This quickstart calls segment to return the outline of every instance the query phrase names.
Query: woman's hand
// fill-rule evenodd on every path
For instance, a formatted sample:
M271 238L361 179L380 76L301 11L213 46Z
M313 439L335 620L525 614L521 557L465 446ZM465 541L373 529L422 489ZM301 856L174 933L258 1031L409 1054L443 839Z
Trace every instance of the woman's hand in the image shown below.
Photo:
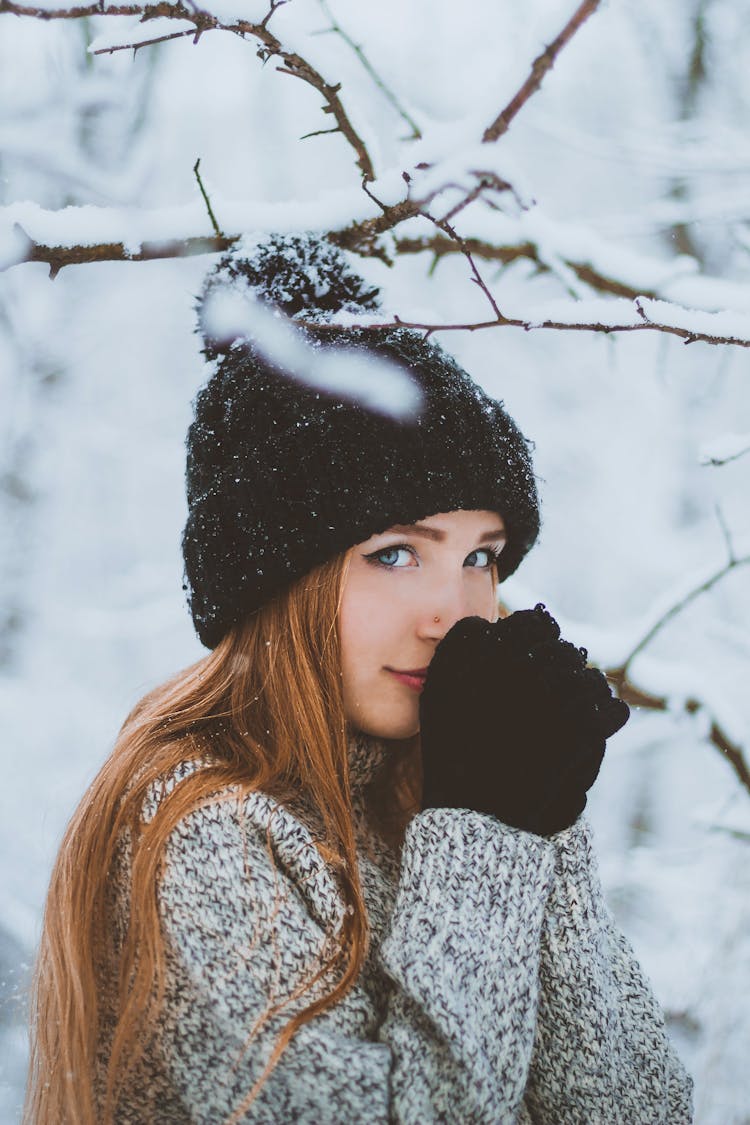
M623 726L629 717L628 704L614 697L602 673L586 666L586 652L561 638L558 624L541 603L532 610L522 610L492 624L479 616L459 620L436 647L420 698L420 724L423 773L423 807L467 808L494 815L508 825L547 836L573 824L585 807L587 794L599 772L607 738Z

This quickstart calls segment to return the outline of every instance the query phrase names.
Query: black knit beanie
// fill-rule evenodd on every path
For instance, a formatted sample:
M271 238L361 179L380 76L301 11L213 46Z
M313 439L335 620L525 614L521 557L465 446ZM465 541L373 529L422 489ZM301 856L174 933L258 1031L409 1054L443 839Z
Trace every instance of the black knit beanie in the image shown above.
M232 626L319 564L397 523L412 523L435 514L461 509L497 511L505 522L508 538L498 563L500 581L514 572L540 532L538 501L528 443L500 403L489 397L444 350L414 331L398 329L316 331L314 326L294 330L311 349L348 349L354 358L381 357L405 371L421 392L422 407L408 418L394 417L296 379L254 341L251 334L229 342L213 338L206 315L206 299L218 285L242 289L293 320L320 321L344 309L362 319L377 308L377 293L351 271L342 252L317 236L273 236L251 251L229 251L209 275L198 303L199 323L212 375L195 400L195 416L187 435L187 496L189 513L182 540L186 587L195 628L203 644L213 649Z

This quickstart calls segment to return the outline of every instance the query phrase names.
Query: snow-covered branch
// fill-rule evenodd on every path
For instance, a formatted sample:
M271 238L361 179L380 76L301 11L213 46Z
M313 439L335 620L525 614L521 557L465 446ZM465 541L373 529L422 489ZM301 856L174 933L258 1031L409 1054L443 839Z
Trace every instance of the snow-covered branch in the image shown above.
M502 327L519 327L527 330L544 329L606 333L656 331L681 338L687 344L700 341L715 345L722 344L750 348L750 314L729 312L708 313L682 307L667 302L638 297L633 302L622 299L607 300L594 298L578 301L563 300L534 305L527 300L503 304L506 311L494 319L451 323L441 322L412 321L395 314L390 319L347 319L342 315L329 325L317 326L322 332L339 330L342 324L351 329L371 331L394 327L404 327L423 332L428 336L438 332L459 331L471 332Z
M399 325L426 332L475 331L501 327L514 327L610 333L656 331L694 342L750 347L750 313L746 288L717 279L681 274L673 264L623 252L586 232L524 213L517 221L499 215L497 222L525 240L495 247L486 242L454 234L439 235L439 240L395 239L396 254L438 249L438 254L461 253L469 260L474 281L480 284L496 309L499 305L486 282L478 280L474 258L505 263L522 258L537 261L554 254L591 288L628 297L565 299L536 304L530 296L503 302L499 314L482 321L447 322L411 320L406 313L345 326L370 330ZM378 236L395 222L413 219L414 201L384 207L376 217L361 217L371 206L372 194L355 190L334 192L307 206L214 200L225 236L218 236L198 204L138 213L121 208L69 207L55 213L24 202L0 209L0 269L24 261L47 262L53 277L63 266L103 261L138 261L223 251L236 242L244 229L321 229L344 208L357 216L353 223L327 233L332 242L365 255L380 254ZM702 300L704 308L677 303L681 294ZM445 224L422 210L422 220ZM645 283L640 289L632 283L639 273ZM740 311L726 311L729 298ZM677 300L658 299L666 291Z
M503 135L580 27L596 10L600 0L584 0L552 43L534 61L527 76L509 103L488 127L470 119L414 140L414 162L409 172L395 166L376 179L372 160L340 97L341 83L327 81L315 66L282 43L268 28L280 2L271 0L263 20L253 22L186 2L162 0L151 5L106 3L66 8L22 5L15 0L0 0L0 13L49 20L101 16L130 16L138 21L131 29L98 39L93 53L133 48L172 37L219 29L256 40L261 59L279 59L278 71L300 78L324 97L324 111L336 122L332 131L341 132L356 153L362 182L301 207L215 200L217 220L207 224L205 212L191 205L147 211L89 207L47 211L26 202L0 209L0 269L25 261L46 262L53 277L67 265L106 261L136 261L224 251L248 230L321 229L339 247L391 263L399 257L427 251L435 264L448 254L462 253L469 265L471 280L484 291L493 312L491 320L451 322L417 320L405 310L364 328L401 324L428 333L514 327L607 333L655 331L685 340L747 347L750 343L750 311L746 287L697 274L697 263L685 257L657 260L608 243L581 225L554 221L517 190L516 171L493 142ZM504 265L523 258L559 278L569 299L537 304L530 285L522 300L500 299L476 266L479 259ZM326 9L334 31L355 49L376 83L381 82L357 44L346 35ZM451 197L441 218L432 206L436 200ZM436 229L426 236L421 225L427 219ZM512 205L502 210L497 201L509 198Z

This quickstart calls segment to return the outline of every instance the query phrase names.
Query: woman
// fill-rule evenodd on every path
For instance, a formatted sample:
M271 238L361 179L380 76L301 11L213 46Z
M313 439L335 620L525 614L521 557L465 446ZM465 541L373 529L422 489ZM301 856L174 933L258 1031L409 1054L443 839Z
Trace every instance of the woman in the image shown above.
M293 381L251 340L219 345L202 315L211 370L188 435L188 518L182 542L191 613L209 655L142 700L125 722L117 745L72 818L52 876L35 979L32 1053L25 1121L35 1123L257 1122L532 1123L689 1123L692 1085L665 1034L663 1017L632 953L603 902L584 807L609 739L629 713L542 606L499 617L497 585L517 568L539 534L538 502L528 445L511 418L439 348L406 331L332 332L309 323L340 308L364 315L375 301L336 250L313 239L272 238L249 258L229 254L204 289L229 283L308 323L300 332L319 359L333 340L354 362L364 354L397 366L418 386L423 403L414 418L390 417Z

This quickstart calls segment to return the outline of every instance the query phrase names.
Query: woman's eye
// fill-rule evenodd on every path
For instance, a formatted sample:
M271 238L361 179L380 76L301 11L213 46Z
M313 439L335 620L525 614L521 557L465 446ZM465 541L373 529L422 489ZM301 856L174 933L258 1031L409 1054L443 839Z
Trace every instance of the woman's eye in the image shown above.
M496 560L497 562L498 555L496 551L486 548L481 548L471 552L470 559L472 555L485 556L485 561L480 564L478 568L482 569L490 567Z
M414 553L412 549L404 545L399 545L386 548L369 555L365 556L368 560L385 567L389 569L401 569L401 566L396 566L393 558L401 553L414 555ZM389 556L391 561L387 561Z

